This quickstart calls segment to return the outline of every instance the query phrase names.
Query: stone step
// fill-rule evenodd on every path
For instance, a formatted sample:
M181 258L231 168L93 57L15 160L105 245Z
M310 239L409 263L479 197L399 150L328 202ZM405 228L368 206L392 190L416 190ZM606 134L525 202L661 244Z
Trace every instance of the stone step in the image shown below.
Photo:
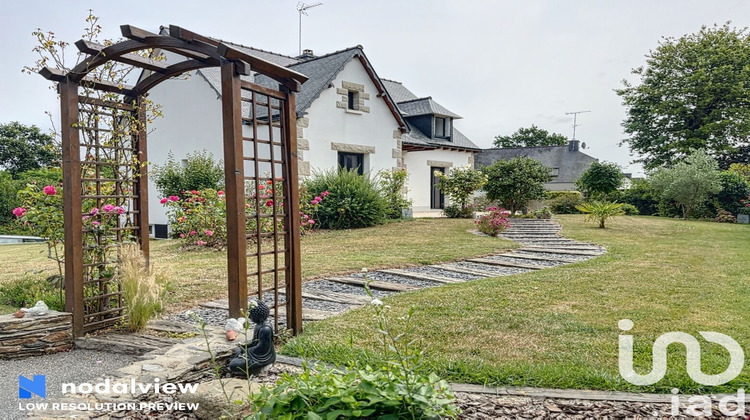
M81 349L103 351L113 353L139 356L148 353L158 350L170 348L180 340L168 338L137 334L115 334L113 333L79 338L74 341L75 347Z
M477 263L491 265L508 267L528 269L534 270L538 270L546 267L535 265L531 265L519 263L515 263L497 260L488 259L482 258L476 258L474 259L469 259L466 261Z
M460 279L436 275L419 272L397 269L381 269L376 271L385 273L413 279L431 281L445 284L460 283L466 281Z
M302 319L305 321L320 321L339 314L339 312L326 311L302 307ZM278 309L279 319L286 319L286 307L279 307ZM271 312L272 316L274 314L274 310L272 308Z
M183 322L171 321L158 319L149 321L146 328L156 331L171 333L193 333L197 332L197 328L194 324L182 323Z
M497 256L513 258L522 259L543 261L560 262L565 263L569 263L578 262L575 260L560 258L555 258L540 256L526 255L515 253L505 253L503 254L498 254Z
M373 280L368 283L372 289L384 290L386 291L401 292L419 289L420 288L414 286L403 284ZM338 277L327 277L325 280L357 286L364 287L365 283L364 279L353 277L336 276Z
M435 265L431 266L431 267L438 269L456 272L458 273L475 275L485 277L497 277L499 273L484 270L474 269L463 267L448 263L449 264Z
M569 255L592 256L597 256L601 255L600 253L590 252L578 250L566 249L545 248L529 247L525 247L520 250L527 252L549 253L564 254Z
M316 291L302 291L302 297L308 299L319 300L350 305L361 305L369 303L372 299L367 296L329 291L314 290Z

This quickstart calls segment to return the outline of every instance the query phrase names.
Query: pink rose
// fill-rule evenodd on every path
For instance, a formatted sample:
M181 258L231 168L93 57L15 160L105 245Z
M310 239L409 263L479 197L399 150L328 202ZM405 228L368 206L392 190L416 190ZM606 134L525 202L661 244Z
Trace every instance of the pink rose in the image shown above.
M89 213L94 216L98 214L99 213L99 209L95 207L91 209Z
M170 201L175 202L179 201L179 197L177 196L171 195L173 196L169 196L168 199Z
M193 230L193 232L192 230L189 234L192 236L197 234L197 232Z
M329 191L325 190L327 191L325 191L321 193L321 197L325 197L329 195L330 194Z
M201 240L199 240L195 243L197 243L197 245L201 246L205 245L205 242Z
M13 209L12 212L15 216L19 218L24 216L27 211L26 209L21 207L16 207L18 208Z
M269 207L273 206L273 202L274 204L273 200L268 200L265 205L268 207Z
M125 212L124 208L117 206L112 210L118 214L124 214Z
M49 195L56 195L57 193L57 191L55 187L51 185L47 185L49 186L45 186L43 189L44 194Z
M260 185L259 184L258 189L263 190L266 188L264 185Z
M185 238L187 236L183 233L180 233L179 237L181 238Z
M101 210L107 213L112 212L115 208L115 206L111 204L107 204L103 206Z
M97 221L93 221L92 224L92 225L97 226L99 226L101 223Z
M307 222L312 225L313 224L315 224L315 220L311 219L310 218Z
M217 190L217 195L222 196L225 194L224 191L220 190L218 192Z
M213 236L214 232L210 230L205 230L204 232L206 236Z
M162 204L162 205L167 203L169 201L168 198L163 198L160 200L160 204Z

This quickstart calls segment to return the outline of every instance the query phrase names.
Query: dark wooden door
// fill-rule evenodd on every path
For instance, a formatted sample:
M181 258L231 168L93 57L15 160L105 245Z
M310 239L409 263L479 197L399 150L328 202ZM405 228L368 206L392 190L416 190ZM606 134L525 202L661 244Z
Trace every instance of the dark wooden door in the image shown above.
M445 168L441 167L430 167L431 187L431 209L443 209L445 200L444 195L437 187L438 179L435 175L436 170L437 171L445 174Z

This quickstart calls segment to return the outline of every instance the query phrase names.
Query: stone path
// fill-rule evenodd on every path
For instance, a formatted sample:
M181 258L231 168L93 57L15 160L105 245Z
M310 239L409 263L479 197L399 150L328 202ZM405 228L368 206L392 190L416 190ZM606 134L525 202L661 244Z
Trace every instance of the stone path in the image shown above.
M398 293L491 277L511 275L589 260L607 251L601 247L559 236L560 225L551 220L527 219L513 219L510 227L501 236L524 245L512 251L462 261L399 269L382 269L369 272L370 286L375 296L380 297ZM366 295L362 272L345 276L333 276L303 283L303 321L316 321L340 314L352 308L367 304L370 300ZM228 316L228 304L226 299L203 303L193 311L210 325L223 326ZM195 321L189 313L184 312L171 317L172 321L191 323ZM279 321L282 325L286 317L279 313Z

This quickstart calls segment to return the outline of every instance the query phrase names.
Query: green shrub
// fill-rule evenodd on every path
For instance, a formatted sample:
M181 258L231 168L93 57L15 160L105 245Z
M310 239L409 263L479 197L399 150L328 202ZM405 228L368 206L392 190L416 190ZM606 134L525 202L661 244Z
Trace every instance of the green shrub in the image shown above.
M569 194L561 194L554 198L548 201L547 205L554 214L578 214L581 212L576 208L583 203L583 199L580 193L572 194L572 192L568 192Z
M544 184L551 180L551 169L543 165L535 159L523 156L519 156L509 160L500 160L482 169L487 176L487 182L484 187L488 199L499 202L501 206L509 210L511 215L527 206L530 201L544 198L546 191Z
M253 414L250 418L259 420L272 419L329 419L333 420L356 418L381 419L441 419L456 418L461 411L452 404L455 398L448 383L432 373L428 375L423 373L426 367L422 362L423 353L418 344L411 336L414 330L413 319L416 310L412 307L406 316L395 319L389 315L390 307L378 299L373 299L369 306L375 312L374 317L381 349L376 356L382 361L382 366L374 368L369 365L358 367L352 364L346 369L318 365L311 369L306 363L301 373L293 374L284 373L273 388L263 386L260 392L249 395ZM366 292L373 298L365 269Z
M547 191L545 194L545 198L549 200L555 199L561 197L583 198L582 192L577 191Z
M447 205L443 209L443 213L446 217L451 218L462 218L467 219L474 218L476 208L472 205L468 204L463 207L456 203L452 203Z
M398 219L402 218L402 210L407 209L411 206L411 201L405 198L405 186L408 176L406 169L398 169L396 170L384 170L379 173L381 191L387 203L387 217L390 219Z
M167 161L164 165L154 165L152 175L157 189L161 197L178 196L185 191L209 189L219 190L223 189L224 181L224 171L221 161L215 162L213 155L205 150L187 154L185 165L175 160L173 154L169 153Z
M45 302L50 309L54 310L63 311L65 307L63 291L59 281L55 285L55 282L36 277L28 277L22 279L0 284L0 295L2 299L0 303L18 308L34 306L36 302L40 300Z
M750 187L741 174L734 172L725 171L720 173L720 177L721 191L711 196L709 199L711 209L717 213L722 210L725 210L736 215L742 206L740 201L745 198L750 194Z
M459 206L461 211L452 211L444 212L449 219L453 213L457 217L465 217L465 215L471 213L469 217L473 217L473 210L468 209L471 196L479 189L487 183L487 177L483 172L475 170L469 166L449 169L448 174L438 171L434 171L434 176L438 178L437 188L447 196L453 206Z
M654 190L649 181L642 179L632 180L630 188L624 190L617 196L612 195L608 196L608 201L616 201L630 204L636 207L640 215L653 215L659 213L659 204L660 200L658 195Z
M622 203L621 209L622 209L625 215L637 215L640 213L639 212L638 208L631 204L627 203Z
M381 194L377 180L372 178L368 174L360 175L356 169L349 170L343 169L331 169L316 173L304 182L309 194L317 196L328 190L328 195L320 204L317 209L317 222L320 227L331 229L344 229L370 227L384 222L387 214L388 205L385 199Z
M551 219L552 217L552 213L549 207L546 206L542 208L532 212L533 216L538 219Z

